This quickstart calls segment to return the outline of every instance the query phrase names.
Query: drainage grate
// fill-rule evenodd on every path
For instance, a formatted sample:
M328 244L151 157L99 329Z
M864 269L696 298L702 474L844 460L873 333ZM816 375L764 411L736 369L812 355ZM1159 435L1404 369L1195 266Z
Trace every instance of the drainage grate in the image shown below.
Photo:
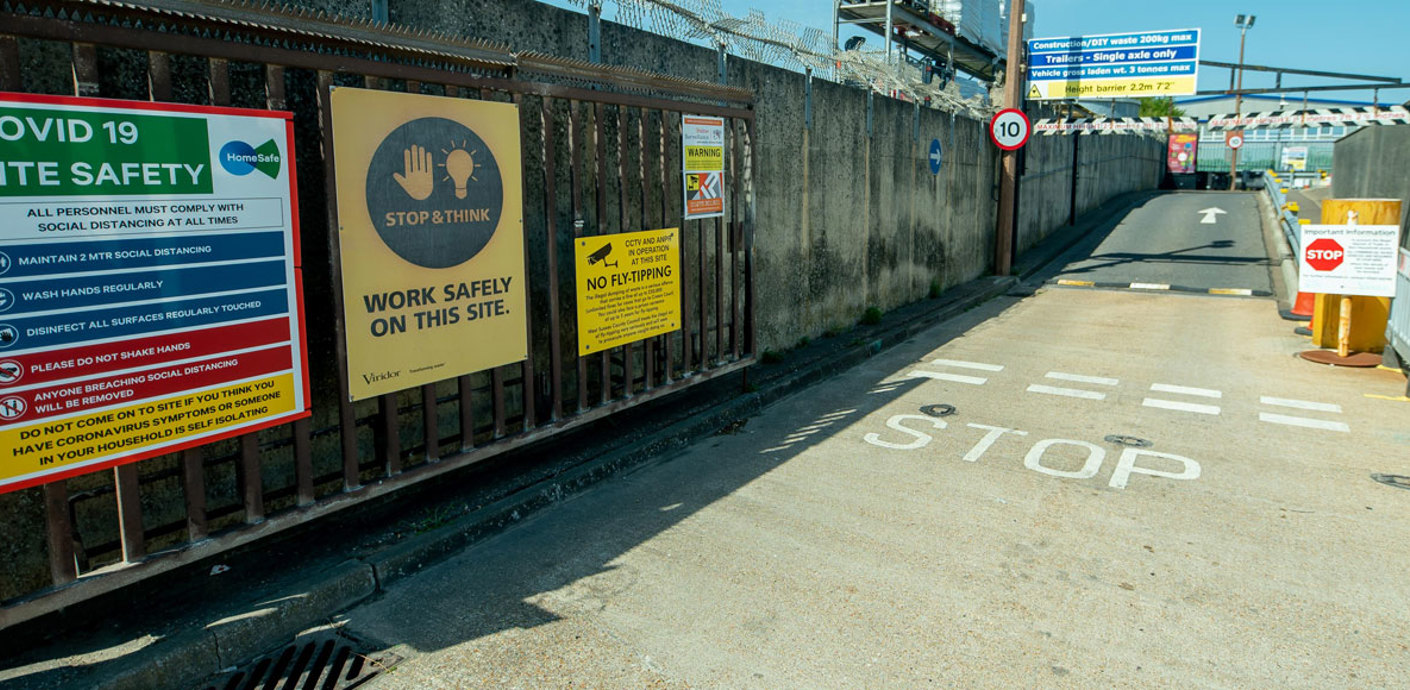
M400 657L386 652L368 654L363 651L367 646L351 638L330 633L304 638L280 650L255 660L232 672L222 673L200 686L205 690L347 690L361 686L400 661Z
M921 407L920 410L922 413L932 417L943 417L955 414L956 410L955 406L947 404L933 404Z
M1124 435L1109 435L1103 438L1107 442L1130 447L1150 447L1154 444L1151 441L1132 436Z
M1403 489L1410 489L1410 477L1400 475L1380 474L1371 474L1371 478L1375 481L1390 486Z

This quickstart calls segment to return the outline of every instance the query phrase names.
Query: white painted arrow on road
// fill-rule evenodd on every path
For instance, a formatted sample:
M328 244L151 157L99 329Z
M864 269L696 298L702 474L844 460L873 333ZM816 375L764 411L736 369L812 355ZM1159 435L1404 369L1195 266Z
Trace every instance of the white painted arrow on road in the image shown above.
M1217 215L1227 213L1222 208L1212 207L1196 212L1205 216L1200 220L1201 224L1217 224Z

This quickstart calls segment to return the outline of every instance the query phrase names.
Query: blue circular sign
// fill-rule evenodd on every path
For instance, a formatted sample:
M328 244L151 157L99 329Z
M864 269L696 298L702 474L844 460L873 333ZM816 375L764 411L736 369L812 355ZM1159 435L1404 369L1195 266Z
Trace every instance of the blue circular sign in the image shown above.
M933 139L929 147L929 151L928 156L930 169L932 173L938 175L941 170L943 161L943 150L938 139Z
M257 158L257 154L254 148L244 141L230 141L221 148L218 157L219 161L226 171L233 175L244 176L255 170L254 162Z

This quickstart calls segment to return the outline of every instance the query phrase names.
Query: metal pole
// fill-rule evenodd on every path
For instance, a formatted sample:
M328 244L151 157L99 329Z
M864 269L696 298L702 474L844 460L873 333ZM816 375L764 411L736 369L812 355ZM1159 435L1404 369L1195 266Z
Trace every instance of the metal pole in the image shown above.
M1241 114L1242 91L1243 65L1244 60L1247 25L1242 25L1241 32L1238 77L1236 96L1235 116L1236 126ZM1238 173L1239 149L1233 149L1231 156L1231 176L1229 190L1234 190Z
M885 44L885 60L888 65L891 64L891 51L892 35L894 27L893 18L894 0L887 0L885 20L885 34L884 38Z
M717 44L717 60L718 64L717 79L717 83L722 84L727 84L727 45L723 40L719 40Z
M601 0L592 0L588 5L589 28L589 61L595 64L601 63L601 21L602 5Z
M1010 272L1016 211L1016 192L1017 156L1015 151L1004 151L1002 157L999 202L995 247L995 275L1007 276ZM1013 0L1010 12L1010 21L1005 78L1004 108L1018 108L1022 102L1022 74L1021 70L1023 43L1023 26L1024 0Z
M833 38L832 51L841 51L840 34L840 7L842 0L834 0L833 5ZM838 61L834 57L832 69L833 81L839 81L840 67Z

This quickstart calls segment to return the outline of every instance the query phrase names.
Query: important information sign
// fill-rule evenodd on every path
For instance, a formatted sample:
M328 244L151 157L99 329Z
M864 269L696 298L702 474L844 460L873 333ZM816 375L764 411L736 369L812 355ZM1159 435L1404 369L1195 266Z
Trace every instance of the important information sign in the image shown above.
M1301 229L1299 291L1309 293L1389 297L1395 297L1395 279L1400 227L1393 225L1303 225Z
M1192 95L1196 93L1199 53L1200 29L1162 31L1032 39L1028 41L1029 58L1027 76L1030 86L1026 97L1031 100L1118 98Z
M8 491L138 460L291 421L308 414L306 357L303 342L296 210L294 206L292 125L288 113L79 98L0 94L0 491Z
M724 213L724 118L687 115L682 118L683 176L686 219L722 217Z
M519 126L518 108L513 104L339 87L331 93L348 376L351 400L359 400L524 360L527 354Z
M679 229L664 229L581 238L575 242L579 355L584 355L602 351L631 342L677 330L681 324L679 255Z

